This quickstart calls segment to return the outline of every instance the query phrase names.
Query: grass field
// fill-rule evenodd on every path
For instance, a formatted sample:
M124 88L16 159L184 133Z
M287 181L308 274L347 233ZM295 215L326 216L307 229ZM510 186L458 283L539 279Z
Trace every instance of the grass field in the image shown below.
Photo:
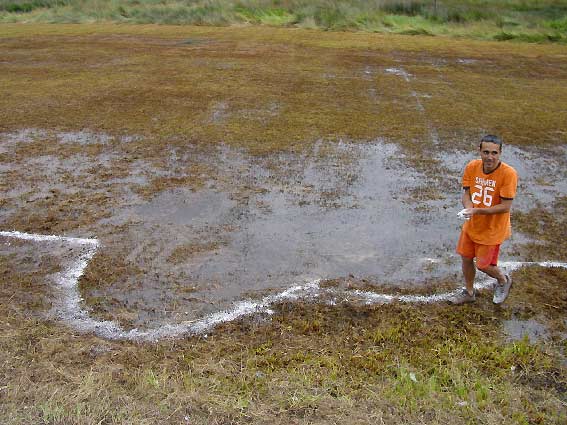
M262 296L302 278L294 270L322 269L323 285L381 292L432 293L461 285L451 246L458 235L459 174L481 135L490 132L504 136L504 159L519 165L521 188L513 215L515 238L505 246L503 255L523 261L567 261L566 47L560 44L507 43L439 37L323 31L302 28L129 25L58 25L13 23L0 25L0 170L0 230L99 238L103 244L79 282L85 308L96 318L115 321L124 326L158 326L190 308L203 315L235 299ZM307 300L274 304L272 316L252 316L221 325L205 335L147 343L108 340L81 333L56 319L50 283L70 254L2 237L0 252L0 423L96 424L100 423L181 424L474 423L565 424L567 376L566 269L531 266L514 272L514 289L505 305L496 308L485 290L476 304L460 307L395 303L376 306L342 300L334 304ZM420 276L372 270L379 258L393 262L407 248ZM401 251L375 251L361 243L373 224ZM307 241L298 257L290 256L287 233L302 233ZM317 240L316 225L322 217L337 225L328 231L341 237ZM359 230L346 219L370 206L368 227ZM340 260L353 270L363 266L372 272L335 273L331 267ZM162 208L198 215L198 223L176 214L161 216ZM441 265L420 266L417 255L441 258ZM392 224L407 227L403 238L387 234ZM431 241L419 238L427 226L441 234ZM294 258L293 270L280 269L278 259ZM301 231L291 225L314 216ZM510 329L533 329L523 338ZM382 209L381 195L396 209ZM259 285L240 288L251 276ZM221 262L227 270L205 268ZM213 204L202 216L197 209Z
M352 0L342 1L320 0L202 0L192 1L170 0L98 0L94 1L74 0L0 0L0 22L92 23L97 22L209 25L261 25L279 27L295 27L330 30L340 30L406 34L411 35L447 35L459 37L499 40L514 40L539 43L564 43L567 39L567 7L563 0L468 0L464 1L448 0L378 0L374 1Z

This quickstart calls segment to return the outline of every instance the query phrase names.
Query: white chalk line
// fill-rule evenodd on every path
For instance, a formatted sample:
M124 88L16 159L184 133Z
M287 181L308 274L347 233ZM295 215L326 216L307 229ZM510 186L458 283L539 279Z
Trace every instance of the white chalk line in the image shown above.
M50 235L32 234L16 231L0 231L0 236L38 242L65 242L69 243L73 245L90 245L96 247L100 246L100 242L96 239L81 238L69 237L54 235Z
M391 295L358 290L340 290L336 288L321 288L319 279L293 286L277 294L267 296L258 301L246 300L234 303L231 309L213 313L194 321L187 321L176 324L167 324L155 329L144 330L134 329L126 330L114 322L94 319L81 306L82 299L78 289L78 282L88 264L100 246L100 242L96 239L77 238L52 235L42 235L17 232L0 231L0 236L36 242L64 242L81 249L77 259L55 277L55 285L57 298L51 311L52 315L81 333L92 333L100 337L111 340L126 340L142 342L153 342L166 338L173 338L191 335L204 335L220 324L229 322L254 314L272 314L271 306L285 301L314 300L326 295L332 298L341 297L344 301L357 300L369 305L376 304L386 304L394 302L428 304L447 301L460 290L428 295ZM542 262L501 262L500 266L508 272L530 265L567 268L567 263L544 261ZM493 279L486 277L475 283L475 288L481 290L492 287Z
M410 84L414 76L414 75L406 71L402 66L398 68L389 68L385 69L385 72L391 74L402 77L406 83ZM440 144L439 143L439 135L436 129L432 126L430 121L426 119L426 124L428 128L432 142L436 145ZM415 99L418 111L423 114L425 114L425 108L420 100L420 96L415 90L411 90L411 96Z

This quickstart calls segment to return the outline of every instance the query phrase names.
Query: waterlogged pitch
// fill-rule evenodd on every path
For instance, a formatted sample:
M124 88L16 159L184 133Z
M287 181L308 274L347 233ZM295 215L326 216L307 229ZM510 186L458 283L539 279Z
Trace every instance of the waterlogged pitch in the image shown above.
M135 418L141 423L263 423L276 417L279 423L401 423L414 422L464 423L474 416L487 423L561 423L565 377L564 363L565 299L561 285L565 276L567 185L567 86L566 47L559 45L532 45L288 29L94 25L5 25L0 28L0 249L2 344L5 384L0 390L11 423L26 423L28 398L35 418L46 423L118 423ZM477 304L459 309L441 303L462 284L459 259L454 252L460 226L460 176L465 163L476 156L478 139L487 132L504 136L503 160L516 168L521 179L513 210L513 238L503 246L501 261L515 279L510 299L501 307L491 306L489 281L479 274L476 286L483 290ZM142 403L129 412L122 400L138 390ZM71 370L70 375L53 377L52 370ZM353 404L366 406L363 414L354 413ZM519 340L527 328L530 340Z
M394 295L346 288L321 287L319 279L292 286L282 292L256 300L247 300L234 303L231 309L210 314L197 320L191 320L175 324L167 323L150 330L131 329L126 331L112 321L102 321L91 318L88 312L81 306L82 300L78 290L78 282L89 262L100 246L99 240L62 237L51 235L37 235L18 232L0 232L0 237L33 242L31 249L35 250L37 243L48 245L52 252L55 248L66 251L69 258L69 251L76 250L75 258L71 257L63 270L51 277L54 294L51 316L62 321L77 331L92 333L103 338L118 340L149 341L154 342L160 339L200 335L212 331L216 325L239 319L246 316L272 314L271 305L287 301L309 300L317 302L326 302L332 305L339 303L363 303L367 305L397 302L423 304L445 302L458 291L425 295ZM555 262L504 262L499 265L508 273L524 266L535 266L562 268L567 268L567 263ZM492 288L493 280L486 276L474 286L478 290ZM439 263L435 258L418 259L417 263Z
M457 233L461 167L474 156L476 140L485 132L500 132L507 142L502 158L517 168L522 179L516 208L525 211L566 195L565 173L566 151L560 124L567 119L559 101L564 94L561 47L506 46L517 60L512 66L499 55L503 45L485 44L485 52L474 51L479 43L440 42L353 34L320 39L307 31L180 29L101 27L93 33L84 28L63 27L53 35L47 27L8 27L4 29L4 80L7 91L0 104L4 132L0 134L4 189L1 217L3 230L97 238L103 245L79 282L84 304L97 318L145 328L197 320L245 298L256 298L316 279L330 280L351 277L394 287L419 286L438 280L459 282L454 246ZM505 250L509 260L523 260L518 247ZM547 59L537 75L533 67L543 53ZM511 242L526 243L525 236L517 235ZM548 103L552 89L558 105ZM546 103L546 111L535 109L538 102ZM529 258L543 262L556 258Z

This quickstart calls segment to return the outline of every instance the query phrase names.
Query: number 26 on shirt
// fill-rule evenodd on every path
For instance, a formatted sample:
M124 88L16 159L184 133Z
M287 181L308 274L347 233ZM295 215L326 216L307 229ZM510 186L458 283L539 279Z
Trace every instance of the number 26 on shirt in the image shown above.
M479 190L472 193L471 197L471 201L476 205L481 204L481 203L488 207L492 205L493 196L492 198L492 192L494 192L494 188L488 186L484 187L480 185L474 185L474 188Z

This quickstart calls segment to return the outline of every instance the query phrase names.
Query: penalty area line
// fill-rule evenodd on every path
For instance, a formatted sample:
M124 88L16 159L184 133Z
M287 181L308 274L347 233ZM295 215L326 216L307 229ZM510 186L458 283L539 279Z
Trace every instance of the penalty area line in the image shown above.
M369 305L396 302L422 304L442 302L447 300L458 291L427 295L394 295L357 290L340 290L336 288L321 288L319 279L290 287L279 293L265 297L260 300L247 300L235 302L232 308L210 314L194 321L187 321L176 324L164 324L154 329L142 330L135 328L127 331L114 322L95 319L81 306L82 300L78 288L78 282L88 264L101 245L99 239L87 238L79 238L50 235L32 234L15 231L0 231L0 236L41 243L63 242L80 248L79 254L65 269L54 276L56 297L51 314L75 330L82 333L92 333L102 338L113 340L128 340L140 342L153 342L167 338L176 338L189 335L205 335L220 324L229 322L254 314L272 314L271 306L286 301L293 301L303 299L316 299L326 295L332 299L339 297L346 301L359 300ZM508 273L525 266L534 265L567 268L567 263L559 262L546 261L542 262L501 262L500 264ZM490 278L486 277L474 283L477 289L488 289L492 284ZM425 259L431 261L435 259Z
M39 242L64 242L76 245L90 245L96 247L100 245L99 239L86 238L64 237L66 236L51 235L33 234L16 231L0 231L0 236L19 239L23 240Z

